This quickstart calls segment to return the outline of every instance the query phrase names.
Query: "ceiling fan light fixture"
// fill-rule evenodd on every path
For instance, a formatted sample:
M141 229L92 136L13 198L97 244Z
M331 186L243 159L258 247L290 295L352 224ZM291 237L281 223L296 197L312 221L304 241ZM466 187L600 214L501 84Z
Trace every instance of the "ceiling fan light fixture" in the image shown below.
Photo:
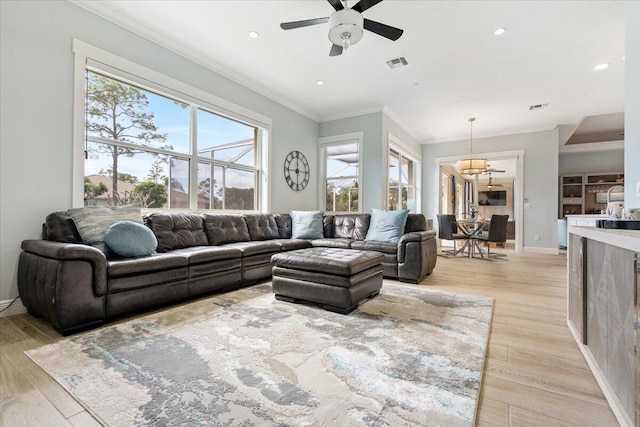
M345 49L357 43L362 39L363 35L364 19L360 13L351 9L344 9L334 12L329 19L330 30L328 36L329 39L334 45L341 46Z

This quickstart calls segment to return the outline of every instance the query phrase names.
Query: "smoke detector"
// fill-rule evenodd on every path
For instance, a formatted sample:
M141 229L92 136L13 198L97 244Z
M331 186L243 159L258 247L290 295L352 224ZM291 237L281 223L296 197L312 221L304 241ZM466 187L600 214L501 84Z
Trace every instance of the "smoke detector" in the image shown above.
M386 61L386 63L390 69L394 69L402 67L409 65L408 60L404 57L399 57Z

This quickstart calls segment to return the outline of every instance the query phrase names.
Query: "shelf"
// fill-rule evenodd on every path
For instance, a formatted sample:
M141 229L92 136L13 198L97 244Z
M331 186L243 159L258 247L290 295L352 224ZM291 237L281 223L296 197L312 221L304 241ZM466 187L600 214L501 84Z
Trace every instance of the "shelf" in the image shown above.
M573 214L583 214L586 212L591 212L600 211L606 207L606 203L598 203L611 187L625 184L616 180L624 178L624 174L617 172L609 172L607 173L573 174L561 176L559 182L559 213L560 217Z

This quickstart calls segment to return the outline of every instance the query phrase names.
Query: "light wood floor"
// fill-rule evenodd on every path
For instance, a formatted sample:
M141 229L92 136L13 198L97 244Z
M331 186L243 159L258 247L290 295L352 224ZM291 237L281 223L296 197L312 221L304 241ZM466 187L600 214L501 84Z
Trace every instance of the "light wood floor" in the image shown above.
M479 407L478 426L596 426L601 427L618 425L615 418L570 333L566 325L566 261L563 255L512 254L509 250L495 250L509 253L509 262L495 262L464 258L439 258L434 274L417 286L459 293L484 295L495 298L495 307ZM24 355L23 351L62 339L45 323L26 314L0 318L0 426L53 426L64 425L91 426L96 424L89 414L55 382Z

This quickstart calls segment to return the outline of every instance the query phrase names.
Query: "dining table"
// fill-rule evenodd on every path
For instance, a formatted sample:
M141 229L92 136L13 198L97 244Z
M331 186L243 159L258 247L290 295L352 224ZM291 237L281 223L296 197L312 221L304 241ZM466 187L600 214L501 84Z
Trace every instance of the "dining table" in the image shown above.
M472 258L477 251L483 259L486 251L482 249L477 239L473 238L476 236L488 227L488 222L480 218L462 218L457 220L458 229L468 236L468 238L460 249L455 254L456 256L459 252L464 255L465 248L467 251L468 257Z

